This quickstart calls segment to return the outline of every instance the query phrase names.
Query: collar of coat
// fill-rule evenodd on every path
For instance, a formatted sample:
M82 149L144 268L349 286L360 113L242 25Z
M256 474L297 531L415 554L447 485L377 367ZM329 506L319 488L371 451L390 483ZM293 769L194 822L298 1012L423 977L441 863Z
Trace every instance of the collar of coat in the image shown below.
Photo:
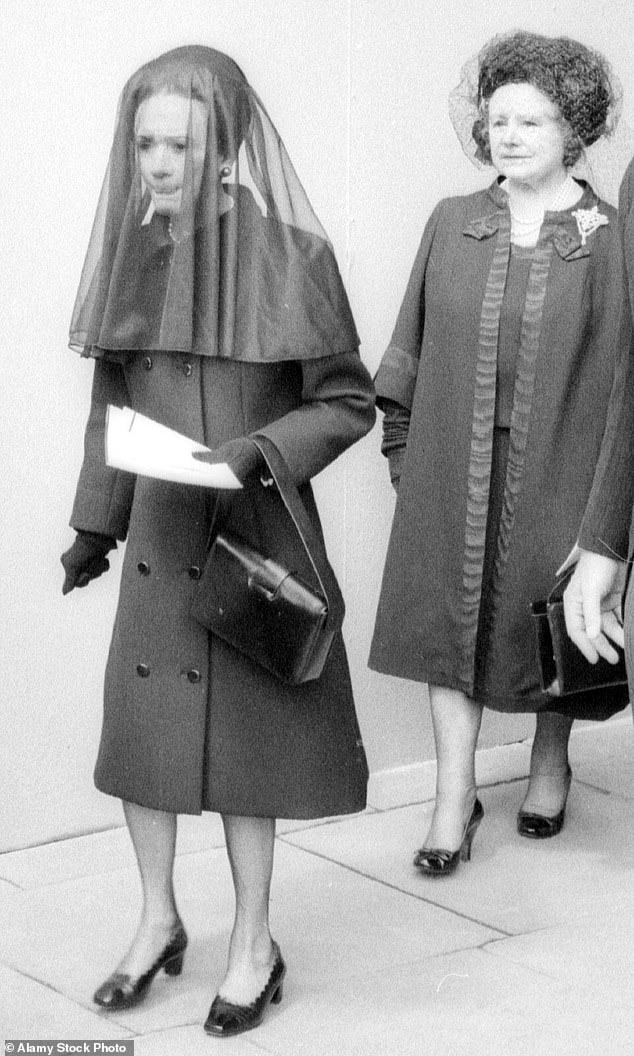
M583 243L577 220L573 214L577 210L582 209L589 210L598 204L599 200L590 186L584 181L578 181L583 189L583 195L576 204L566 211L545 214L543 232L539 239L550 238L562 259L573 260L588 256L590 252L588 245ZM495 207L493 211L488 211L470 222L464 229L463 235L481 240L486 239L497 233L503 218L509 216L509 197L497 180L484 192Z

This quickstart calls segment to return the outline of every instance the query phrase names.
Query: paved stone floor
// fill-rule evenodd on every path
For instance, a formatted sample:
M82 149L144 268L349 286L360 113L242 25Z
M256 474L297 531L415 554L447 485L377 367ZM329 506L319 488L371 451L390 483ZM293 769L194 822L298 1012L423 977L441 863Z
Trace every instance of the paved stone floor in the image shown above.
M196 1056L220 1047L232 1054L286 1056L629 1056L634 1050L634 740L630 717L573 732L571 754L574 776L565 828L559 837L539 844L517 836L514 819L526 785L523 777L481 787L486 816L474 843L473 859L448 880L425 880L411 866L411 855L425 831L431 802L399 804L346 819L318 823L281 823L278 829L271 921L289 968L282 1003L270 1009L260 1029L223 1042L206 1036L200 1027L223 972L233 901L219 818L184 819L180 827L176 873L177 897L191 939L182 976L174 980L159 974L142 1006L118 1015L98 1014L90 994L113 967L133 933L139 905L139 890L132 851L124 828L0 855L0 1039L134 1039L136 1056Z

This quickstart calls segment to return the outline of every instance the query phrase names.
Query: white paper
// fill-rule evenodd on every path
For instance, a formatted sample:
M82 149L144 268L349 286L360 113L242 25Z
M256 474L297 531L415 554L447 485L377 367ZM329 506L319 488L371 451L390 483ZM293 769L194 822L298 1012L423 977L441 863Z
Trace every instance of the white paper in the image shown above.
M105 443L106 463L110 466L141 475L153 477L169 481L225 489L239 489L242 485L227 463L210 464L193 459L193 452L208 451L207 447L127 407L121 408L109 404L107 409Z

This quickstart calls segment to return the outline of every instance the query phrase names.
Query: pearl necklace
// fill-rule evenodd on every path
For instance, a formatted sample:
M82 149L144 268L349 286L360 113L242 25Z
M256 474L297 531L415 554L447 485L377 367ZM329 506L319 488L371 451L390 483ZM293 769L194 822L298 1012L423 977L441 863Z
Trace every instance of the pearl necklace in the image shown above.
M527 217L519 216L513 209L509 194L509 207L511 219L511 239L514 243L528 246L536 244L546 211L559 211L576 186L575 181L568 173L553 198L545 203L544 207L539 212Z

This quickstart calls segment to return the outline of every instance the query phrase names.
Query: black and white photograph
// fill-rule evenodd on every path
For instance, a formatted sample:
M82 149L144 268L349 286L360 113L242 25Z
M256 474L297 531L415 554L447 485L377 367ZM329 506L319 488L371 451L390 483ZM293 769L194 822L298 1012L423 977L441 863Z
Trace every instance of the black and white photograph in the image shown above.
M4 134L1 435L0 1046L7 1055L197 1056L224 1047L242 1056L629 1056L634 1042L634 584L634 8L625 0L436 0L5 0L1 13L0 114Z

